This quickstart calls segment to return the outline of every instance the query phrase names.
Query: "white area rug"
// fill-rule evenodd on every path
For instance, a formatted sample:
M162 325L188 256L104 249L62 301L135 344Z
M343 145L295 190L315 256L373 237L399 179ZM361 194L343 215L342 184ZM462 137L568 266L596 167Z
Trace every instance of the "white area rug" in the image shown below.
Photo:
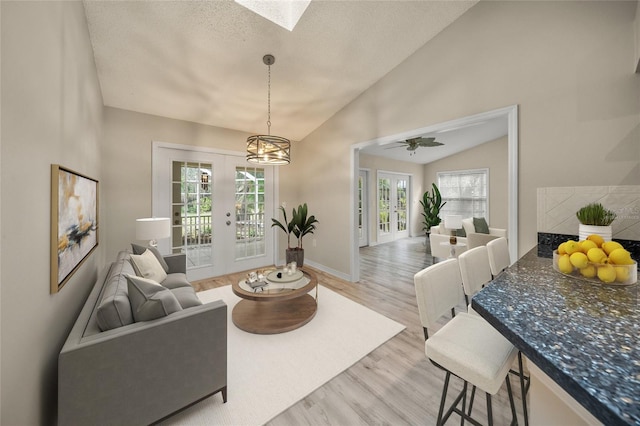
M326 288L319 285L318 310L315 317L306 325L296 330L276 335L257 335L244 332L234 326L231 319L232 307L241 299L233 294L230 285L197 293L204 303L222 298L228 304L228 402L223 404L221 395L217 394L168 419L162 425L226 425L243 426L264 424L354 364L369 353L406 327Z

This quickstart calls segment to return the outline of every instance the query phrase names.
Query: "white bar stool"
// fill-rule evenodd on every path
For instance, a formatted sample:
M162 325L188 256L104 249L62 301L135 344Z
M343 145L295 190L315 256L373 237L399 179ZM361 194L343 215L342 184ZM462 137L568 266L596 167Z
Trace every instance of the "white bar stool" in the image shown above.
M480 424L471 417L475 387L479 388L486 393L488 424L493 425L493 418L491 396L498 392L503 381L506 381L512 415L512 424L518 424L508 372L519 351L496 330L481 317L465 313L456 315L429 338L427 329L435 330L438 319L454 308L460 300L460 270L457 259L449 259L426 268L417 273L414 278L420 318L425 334L425 354L432 363L446 372L445 380L438 414L437 425L443 425L454 411L463 418L475 424ZM449 381L452 374L464 380L463 390L456 398L448 410L444 412ZM466 408L466 397L468 383L473 386L468 412ZM458 408L461 400L462 407Z

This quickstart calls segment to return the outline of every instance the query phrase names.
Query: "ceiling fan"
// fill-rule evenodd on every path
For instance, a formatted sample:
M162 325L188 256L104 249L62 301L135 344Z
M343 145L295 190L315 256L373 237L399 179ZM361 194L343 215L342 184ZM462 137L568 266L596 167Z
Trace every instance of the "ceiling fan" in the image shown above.
M405 146L408 151L409 151L412 156L419 147L433 147L443 145L443 143L437 142L434 137L418 137L414 138L410 138L402 141L395 142L400 145L390 147L384 149L390 149Z

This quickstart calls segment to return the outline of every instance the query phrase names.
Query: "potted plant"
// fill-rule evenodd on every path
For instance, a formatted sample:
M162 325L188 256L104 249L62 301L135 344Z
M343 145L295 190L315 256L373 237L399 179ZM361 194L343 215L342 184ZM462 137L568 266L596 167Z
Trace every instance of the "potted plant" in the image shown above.
M578 210L576 215L580 223L579 226L579 239L582 240L586 239L589 235L596 234L602 236L605 241L610 241L612 237L612 229L611 224L616 218L616 213L603 207L601 203L591 203Z
M422 214L423 218L423 227L428 237L430 232L431 227L439 225L441 221L439 214L441 209L447 202L442 203L441 195L439 189L433 182L431 192L427 191L423 194L422 200L420 200L423 210Z
M283 223L272 217L272 227L276 226L283 230L287 236L286 263L296 262L298 266L303 266L304 262L304 250L302 244L303 237L308 234L312 234L316 227L317 220L314 215L308 216L308 208L306 203L297 206L299 208L293 208L291 221L287 221L287 216L284 208L280 206L284 219ZM297 247L291 247L290 239L292 232L297 239Z

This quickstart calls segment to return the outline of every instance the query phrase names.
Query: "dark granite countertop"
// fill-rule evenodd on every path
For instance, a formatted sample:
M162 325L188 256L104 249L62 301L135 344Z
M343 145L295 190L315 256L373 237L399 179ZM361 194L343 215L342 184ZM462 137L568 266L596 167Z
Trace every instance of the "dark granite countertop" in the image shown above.
M563 275L553 270L551 258L537 256L545 251L536 247L502 273L472 299L472 307L515 345L528 358L605 425L640 425L640 314L638 310L638 284L630 286L617 286L592 283Z

